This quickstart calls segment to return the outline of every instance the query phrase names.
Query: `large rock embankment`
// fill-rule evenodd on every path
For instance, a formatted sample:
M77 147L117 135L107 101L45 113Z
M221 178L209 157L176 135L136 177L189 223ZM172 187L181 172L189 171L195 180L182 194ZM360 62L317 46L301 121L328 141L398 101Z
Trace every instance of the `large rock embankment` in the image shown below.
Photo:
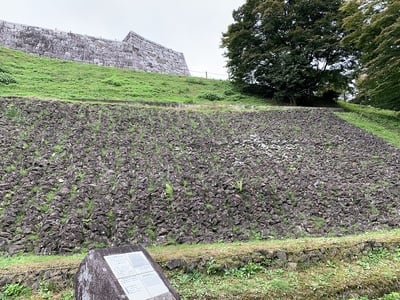
M330 112L322 110L298 110L255 112L187 112L177 109L140 108L133 106L79 104L32 100L0 100L0 161L0 252L7 254L30 252L41 254L78 252L93 247L140 243L146 245L157 244L196 243L312 236L336 236L397 227L400 222L400 151L374 136L343 121Z

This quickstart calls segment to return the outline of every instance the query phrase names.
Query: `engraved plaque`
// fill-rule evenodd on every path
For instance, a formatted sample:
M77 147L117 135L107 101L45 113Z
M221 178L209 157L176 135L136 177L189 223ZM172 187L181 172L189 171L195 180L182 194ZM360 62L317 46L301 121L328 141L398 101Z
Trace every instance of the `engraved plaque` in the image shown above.
M144 300L151 299L169 292L167 287L146 257L142 252L137 251L135 252L105 256L104 258L110 267L114 275L125 292L129 300Z

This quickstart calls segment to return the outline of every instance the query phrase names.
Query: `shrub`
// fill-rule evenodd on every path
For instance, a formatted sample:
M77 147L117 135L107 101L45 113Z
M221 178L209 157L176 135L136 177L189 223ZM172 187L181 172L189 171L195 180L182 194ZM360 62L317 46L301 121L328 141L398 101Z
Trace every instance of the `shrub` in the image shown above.
M11 283L13 284L9 284L3 287L2 293L0 293L0 299L5 299L29 294L29 292L30 292L28 288L19 283Z
M237 93L232 89L228 89L224 91L224 95L229 96L231 96Z
M339 92L332 90L327 90L323 92L322 97L325 100L329 102L336 102L338 99L340 94L339 93Z
M0 67L0 83L6 84L15 83L17 82L15 78L9 74L10 73L6 71Z
M107 78L103 80L102 79L102 84L103 83L113 86L118 87L122 86L124 82L119 78L114 76Z
M198 97L202 99L213 101L218 101L223 99L224 98L219 95L211 92L207 92L205 93L198 96Z

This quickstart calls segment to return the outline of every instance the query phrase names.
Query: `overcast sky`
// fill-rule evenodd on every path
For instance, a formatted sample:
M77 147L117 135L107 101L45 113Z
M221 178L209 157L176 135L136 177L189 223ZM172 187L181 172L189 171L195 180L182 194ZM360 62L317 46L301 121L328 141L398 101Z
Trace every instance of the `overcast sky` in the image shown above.
M0 9L0 20L83 34L115 40L122 40L131 30L150 40L177 51L184 53L189 68L193 76L205 76L206 70L211 78L226 78L225 59L223 55L224 50L220 48L222 32L226 32L228 25L233 22L232 11L244 4L246 0L7 0L3 0Z

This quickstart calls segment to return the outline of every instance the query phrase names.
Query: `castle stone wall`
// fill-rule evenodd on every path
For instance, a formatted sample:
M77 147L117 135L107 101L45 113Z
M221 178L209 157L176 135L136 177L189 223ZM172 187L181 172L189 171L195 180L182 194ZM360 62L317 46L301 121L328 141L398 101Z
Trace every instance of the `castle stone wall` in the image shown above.
M10 48L24 51L30 53L48 57L100 65L117 67L161 73L181 75L190 75L185 59L183 54L170 49L156 43L150 41L131 31L123 41L115 41L83 35L6 22L0 20L0 45Z

